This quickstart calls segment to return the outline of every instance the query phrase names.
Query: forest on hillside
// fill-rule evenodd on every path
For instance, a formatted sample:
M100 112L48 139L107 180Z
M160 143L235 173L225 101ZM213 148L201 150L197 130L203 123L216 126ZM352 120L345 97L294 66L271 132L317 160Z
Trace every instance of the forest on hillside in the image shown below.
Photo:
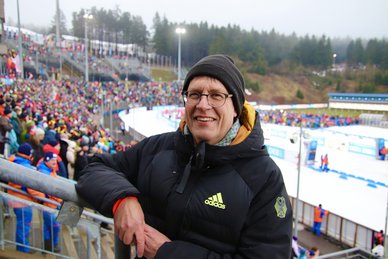
M324 35L308 35L300 36L295 34L287 35L281 34L273 30L269 31L243 30L237 25L229 25L225 27L210 25L206 22L181 24L174 23L156 13L153 20L153 28L147 28L141 17L119 9L109 10L93 7L88 12L94 16L90 22L89 39L94 39L126 44L134 43L142 47L148 52L157 55L172 57L172 60L177 60L178 37L175 31L177 27L184 27L187 33L181 36L182 53L181 58L183 66L189 67L201 58L209 54L222 53L232 56L245 75L248 87L259 92L261 87L256 75L266 76L276 73L284 76L311 75L309 81L315 72L320 73L328 71L336 66L346 67L341 76L337 75L326 80L327 84L339 91L346 91L347 81L353 80L357 86L354 91L363 92L388 92L388 39L371 39L331 38ZM65 28L66 20L62 12L60 20L60 28L61 34L69 34L80 38L84 38L85 26L84 17L86 10L82 9L72 14L71 29ZM49 31L55 32L55 16Z
M329 68L333 62L333 57L335 53L335 62L340 63L346 62L349 66L356 66L360 64L373 64L383 69L388 69L388 42L384 39L364 39L338 38L332 39L324 35L319 36L313 35L299 36L295 34L287 35L278 33L274 30L258 32L254 30L247 31L242 29L237 25L229 25L225 27L214 26L204 22L200 23L180 24L170 22L166 17L161 17L157 12L153 18L153 28L147 28L141 17L124 12L119 9L113 10L98 9L94 7L89 11L93 16L90 33L96 38L124 44L135 43L160 55L172 56L175 60L177 56L177 36L175 29L180 26L185 28L187 33L182 36L182 64L190 66L204 56L213 53L224 53L238 57L241 61L252 63L252 69L264 74L267 68L278 64L285 60L291 61L302 65L318 68ZM74 12L72 18L73 27L71 31L74 36L84 38L84 15L86 10L82 9L78 12ZM61 29L65 32L70 32L65 28ZM55 29L53 23L52 32Z
M112 11L101 8L93 7L87 13L94 16L90 23L89 35L90 39L106 40L111 42L128 44L133 43L137 44L160 55L172 56L175 60L177 56L177 36L175 29L180 26L185 28L187 32L182 38L182 65L190 66L205 55L220 52L235 56L245 62L253 63L257 71L264 72L266 67L270 67L287 60L300 64L317 68L326 68L332 66L334 53L336 63L346 63L351 66L356 66L360 64L373 64L382 69L388 69L388 43L387 39L336 38L332 39L324 35L298 35L294 34L288 35L280 34L274 29L270 31L243 30L237 25L230 25L223 27L211 25L206 22L199 23L179 24L170 22L167 17L161 17L157 12L154 17L152 28L147 28L141 17L128 12L124 12L118 7ZM71 19L72 28L66 28L66 18L60 10L60 33L84 38L85 27L84 16L87 11L81 8L78 12L73 12ZM56 33L55 15L52 20L52 24L43 29L47 33Z

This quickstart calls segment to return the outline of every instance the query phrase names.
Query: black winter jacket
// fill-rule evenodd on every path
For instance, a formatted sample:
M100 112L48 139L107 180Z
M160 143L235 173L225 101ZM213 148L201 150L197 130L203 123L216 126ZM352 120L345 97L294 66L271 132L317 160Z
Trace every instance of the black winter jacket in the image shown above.
M125 152L112 155L96 155L84 171L76 187L77 193L102 214L111 217L113 204L119 199L129 196L137 196L144 212L146 222L173 240L161 246L154 258L252 258L289 259L291 254L292 210L280 170L269 156L263 144L263 135L258 119L252 131L244 141L236 145L221 147L202 143L195 148L190 137L184 136L180 130L147 138Z

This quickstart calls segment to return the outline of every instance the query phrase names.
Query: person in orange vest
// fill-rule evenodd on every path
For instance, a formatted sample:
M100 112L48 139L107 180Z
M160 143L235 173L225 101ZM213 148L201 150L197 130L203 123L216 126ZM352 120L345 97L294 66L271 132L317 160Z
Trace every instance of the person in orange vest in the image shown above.
M321 159L321 170L325 172L328 172L329 170L328 165L329 163L328 158L328 154L326 154L323 156L322 154Z
M388 154L388 150L385 146L385 144L379 151L380 160L385 160L386 155Z
M56 219L56 213L51 213L47 211L43 211L44 229L44 244L45 250L47 250L56 252L60 252L59 239L60 227L60 223ZM37 166L38 171L50 176L55 177L60 177L56 173L55 169L57 165L57 161L58 157L55 153L51 152L46 152L43 159ZM56 197L51 195L46 194L46 198L50 199L56 202L61 203L62 199ZM51 203L45 202L44 205L54 209L56 209L58 206Z
M312 232L318 236L320 236L321 228L322 221L324 216L326 216L328 213L328 211L323 209L321 204L318 205L320 206L315 207L314 210L314 222Z
M30 230L32 218L32 207L23 202L19 202L11 199L8 203L9 207L12 207L16 216L16 250L21 252L28 253L30 252L30 245L29 240ZM15 163L31 169L35 168L31 165L32 153L32 147L27 143L23 143L25 144L20 145L17 151L17 153L9 157L8 160ZM9 182L9 186L21 190L28 193L30 195L25 195L13 190L9 189L7 194L20 198L24 199L28 201L36 201L33 197L44 197L44 194L24 186L19 185L15 183Z
M380 232L375 233L374 238L374 244L375 246L380 245L382 245L383 247L384 243L384 234L383 230L380 230Z

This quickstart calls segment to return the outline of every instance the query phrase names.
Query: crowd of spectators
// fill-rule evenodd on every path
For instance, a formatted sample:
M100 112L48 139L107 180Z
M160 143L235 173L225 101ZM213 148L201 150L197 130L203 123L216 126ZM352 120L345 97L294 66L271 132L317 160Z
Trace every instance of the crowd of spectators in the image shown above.
M45 152L55 152L58 156L58 175L71 179L78 178L74 168L82 168L83 157L98 152L114 152L128 148L129 144L114 138L113 129L109 131L100 125L101 108L103 103L107 108L110 102L116 107L126 105L127 109L137 106L145 106L151 108L158 105L182 104L178 86L174 84L135 83L131 84L108 82L99 82L87 83L80 81L76 82L66 80L58 81L26 80L18 79L9 84L0 83L0 152L7 157L16 152L20 145L27 142L33 147L33 165L36 166L37 162L42 158Z
M334 126L339 126L356 125L361 123L358 117L353 117L349 116L345 117L339 116L333 116L325 114L319 114L305 113L285 110L281 111L279 110L271 111L259 110L260 116L263 123L268 123L294 127L299 126L302 121L302 127L309 128L324 128ZM162 112L162 115L167 118L175 120L180 120L184 115L184 108L176 108L174 109L167 109Z
M277 110L275 111L260 111L260 117L264 123L270 123L288 126L299 126L302 121L303 127L312 128L324 128L334 126L345 126L350 125L359 124L359 118L350 116L344 117L338 115L334 116L323 113L322 114L304 113L284 110L284 111Z

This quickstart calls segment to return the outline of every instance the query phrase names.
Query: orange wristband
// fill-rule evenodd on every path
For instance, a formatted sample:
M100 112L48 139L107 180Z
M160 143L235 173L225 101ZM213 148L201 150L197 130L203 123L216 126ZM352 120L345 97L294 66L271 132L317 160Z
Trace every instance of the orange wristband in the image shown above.
M113 215L114 215L116 211L121 204L121 203L127 199L136 199L137 201L137 197L135 196L129 196L124 198L123 198L116 201L112 209L112 211Z

